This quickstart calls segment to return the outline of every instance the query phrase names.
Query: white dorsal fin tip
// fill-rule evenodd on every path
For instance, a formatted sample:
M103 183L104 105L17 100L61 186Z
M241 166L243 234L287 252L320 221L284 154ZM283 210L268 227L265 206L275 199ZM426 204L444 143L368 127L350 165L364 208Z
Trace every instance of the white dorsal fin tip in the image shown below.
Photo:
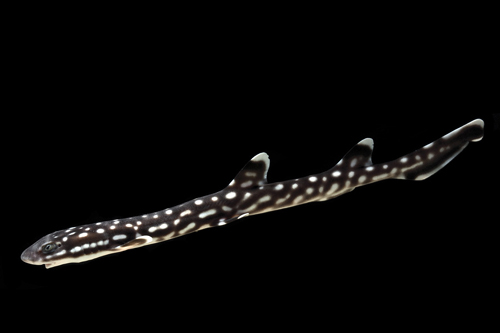
M270 162L268 154L264 152L258 154L251 159L251 161L257 162L260 161L264 161L268 166Z
M371 147L373 150L374 142L372 138L366 138L362 140L357 144L361 145L365 145Z

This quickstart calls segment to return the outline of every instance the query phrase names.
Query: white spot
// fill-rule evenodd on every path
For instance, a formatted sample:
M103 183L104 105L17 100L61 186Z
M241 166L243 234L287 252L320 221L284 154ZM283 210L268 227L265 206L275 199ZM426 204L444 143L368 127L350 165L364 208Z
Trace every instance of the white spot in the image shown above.
M77 236L80 238L82 238L88 236L88 233L84 232L86 233L82 233Z
M402 162L400 163L405 163L409 160L408 159L407 157L403 157L403 159L402 157L400 161Z
M374 167L372 166L370 166L366 168L366 172L367 170L369 172L374 170Z
M332 185L330 189L326 194L329 195L333 194L334 192L338 190L339 186L337 183L336 183L332 184Z
M215 196L210 199L214 202L216 202L218 199L218 197Z
M254 204L252 205L245 210L249 211L252 211L257 208L258 205L256 204Z
M348 175L350 179L351 178L354 176L354 173L355 175L354 171L350 171Z
M196 224L196 223L193 222L191 223L183 229L179 231L179 234L183 234L194 228L195 228Z
M428 156L428 158L429 160L433 158L434 156L434 154L433 153L429 153Z
M218 223L218 226L221 226L227 224L223 221L222 221Z
M310 178L309 176L309 181L312 182L316 182L317 181L317 177L313 176L311 176Z
M315 191L314 190L313 188L307 188L306 193L310 195L311 194Z
M323 182L327 181L327 177L324 177L322 178Z
M383 169L387 169L388 167L388 166L386 163L384 166L383 164Z
M62 239L65 243L68 239L68 237L65 237Z
M142 218L147 218L147 215L143 215Z
M70 250L71 253L76 253L80 251L81 251L81 247L77 246Z
M278 205L287 200L287 198L279 198L276 202L277 206Z
M159 228L162 229L166 229L168 226L168 224L166 223L164 223L160 225Z
M319 193L323 193L323 188L324 190L323 186L320 186L319 191Z
M165 214L167 215L171 215L172 214L172 210L168 209L169 210L166 210Z
M154 219L158 218L158 215L154 215L153 218L156 218Z
M105 232L105 230L101 228L99 229L97 229L96 232L100 234Z
M304 198L302 197L304 196L300 195L294 199L293 202L295 204L299 202Z
M283 184L279 184L277 185L276 185L274 189L277 190L282 190L284 188Z
M424 163L425 162L421 162L417 163L409 167L405 168L404 168L400 171L403 172L403 173L407 171L408 170L410 170L416 168Z
M234 178L229 184L228 186L233 186L235 182Z
M109 229L113 230L117 227L113 225L109 227L111 228Z
M197 200L193 203L195 203L195 205L202 205L203 203L203 201L201 200Z
M199 231L207 228L213 227L209 224L205 224L207 225L203 225L198 228L199 229L195 231Z
M203 218L202 219L208 216L216 214L217 210L215 209L212 209L208 210L199 214L199 218Z
M109 243L109 239L105 239L103 243L103 245L108 245Z
M184 217L183 216L191 214L191 210L187 210L183 212L180 214L180 217Z
M245 175L251 177L256 177L257 175L257 173L253 172L245 172Z
M241 187L244 188L251 186L253 183L253 181L251 180L249 180L241 184Z
M434 142L431 143L423 147L424 149L428 149L432 147L434 143Z
M359 183L362 183L366 181L367 177L364 175L362 175L358 180Z
M72 232L68 234L68 236L76 234L76 232Z
M97 242L98 247L99 246L103 246L104 244L105 243L101 240Z
M86 230L84 231L89 231L90 229L90 227L88 227L84 229Z
M136 223L137 225L141 225L143 223L141 221L137 221Z
M251 195L251 193L247 192L247 194L246 192L243 199L245 200L248 199Z
M296 183L295 182L292 186L292 189L294 189L298 188L298 184Z
M233 209L230 207L226 206L222 206L222 209L225 211L230 211Z
M118 240L125 239L128 237L124 234L118 234L120 235L116 235L111 238L114 240ZM102 245L103 244L101 240L100 242L99 240L98 245ZM99 244L100 243L102 244Z
M416 160L420 161L421 159L420 155L416 155L415 158Z
M103 222L99 222L97 223L95 224L98 225L99 225Z
M176 219L174 222L174 225L178 225L178 224L180 221L180 219Z
M113 224L119 224L121 222L117 220L113 222L115 223Z
M148 230L149 233L152 233L156 231L158 229L155 227L150 227Z
M91 243L90 246L92 248L94 248L98 245L95 243Z
M227 196L224 196L228 199L232 199L236 197L236 193L235 192L231 192L225 195Z
M357 158L355 158L351 161L350 166L353 167L355 166L357 162Z
M125 227L130 227L128 228L133 227L133 225L129 223L125 225L127 226Z
M339 171L334 171L332 174L333 177L339 177L341 174L341 172Z
M271 196L269 195L265 195L267 196L264 196L257 201L260 203L266 202L271 200Z
M66 252L66 250L63 250L55 254L56 256L60 256L65 254Z
M85 244L82 246L83 249L87 249L91 246L88 244L89 243Z

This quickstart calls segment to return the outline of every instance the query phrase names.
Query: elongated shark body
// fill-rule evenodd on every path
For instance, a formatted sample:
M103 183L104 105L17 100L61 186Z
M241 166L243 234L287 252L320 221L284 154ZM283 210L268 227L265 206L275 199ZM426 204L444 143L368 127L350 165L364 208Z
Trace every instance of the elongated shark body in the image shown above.
M331 169L322 173L302 178L269 184L266 180L270 162L267 153L260 153L250 160L225 189L213 194L198 198L177 206L141 216L102 222L74 227L54 232L43 237L23 252L21 258L24 262L35 265L44 265L49 268L69 263L76 263L90 260L103 256L167 240L207 228L224 225L240 218L295 206L315 201L325 201L349 192L360 186L387 179L423 180L440 170L463 150L472 141L480 141L483 136L484 123L480 118L461 127L418 150L390 162L374 165L371 160L373 148L373 140L369 138L362 140L356 145Z

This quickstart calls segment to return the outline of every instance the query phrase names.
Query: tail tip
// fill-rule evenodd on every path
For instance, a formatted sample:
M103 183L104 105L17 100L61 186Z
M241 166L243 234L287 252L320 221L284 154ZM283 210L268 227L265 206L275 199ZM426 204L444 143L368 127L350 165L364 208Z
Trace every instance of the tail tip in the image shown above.
M478 118L472 121L465 125L465 126L469 127L480 127L481 129L481 135L471 140L473 142L477 142L482 140L484 131L484 122L483 120Z

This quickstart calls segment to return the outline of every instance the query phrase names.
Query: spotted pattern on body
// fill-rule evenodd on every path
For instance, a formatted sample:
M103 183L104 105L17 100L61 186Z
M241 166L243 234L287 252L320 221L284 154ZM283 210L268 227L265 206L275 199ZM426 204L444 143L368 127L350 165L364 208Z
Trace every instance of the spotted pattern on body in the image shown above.
M86 261L110 254L164 241L207 228L224 225L243 217L260 214L316 201L325 201L349 192L358 187L387 179L423 180L440 170L463 150L472 141L480 141L483 136L484 123L480 118L457 129L420 149L392 161L380 164L372 164L373 140L369 138L360 141L332 168L322 173L301 178L269 184L267 178L270 161L267 153L261 153L252 158L230 183L227 187L218 192L192 200L181 205L144 215L67 228L44 236L23 252L20 258L27 263L37 265L44 265L49 268L65 264Z

